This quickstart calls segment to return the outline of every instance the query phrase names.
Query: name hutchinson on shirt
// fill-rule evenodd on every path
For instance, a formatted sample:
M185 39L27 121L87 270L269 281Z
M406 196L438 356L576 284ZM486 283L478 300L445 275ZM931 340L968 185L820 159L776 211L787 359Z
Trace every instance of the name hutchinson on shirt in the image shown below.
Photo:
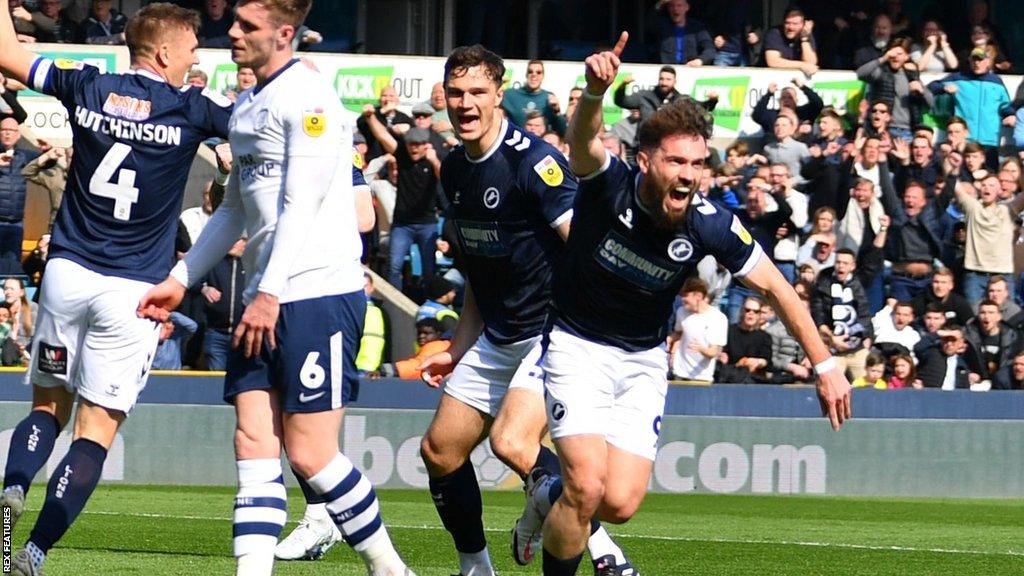
M83 128L112 136L116 138L142 142L176 146L181 145L182 135L181 127L158 124L144 123L106 116L81 106L76 106L75 113L75 122Z

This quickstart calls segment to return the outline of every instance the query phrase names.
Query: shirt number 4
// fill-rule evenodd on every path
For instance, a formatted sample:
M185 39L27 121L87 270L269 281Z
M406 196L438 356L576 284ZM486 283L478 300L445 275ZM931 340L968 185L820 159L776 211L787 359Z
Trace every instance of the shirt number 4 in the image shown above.
M106 154L90 180L89 187L89 192L94 195L114 200L113 217L118 220L126 221L130 219L132 205L138 202L139 189L135 187L136 171L127 168L118 170L132 150L130 146L123 143L115 143ZM116 171L117 183L112 182Z

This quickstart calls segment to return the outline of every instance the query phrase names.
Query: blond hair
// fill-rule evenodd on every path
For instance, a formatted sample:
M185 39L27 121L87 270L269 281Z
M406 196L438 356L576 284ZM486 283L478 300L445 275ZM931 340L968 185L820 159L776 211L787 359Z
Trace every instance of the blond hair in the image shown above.
M197 34L201 21L200 16L198 12L165 2L160 2L146 5L130 19L125 30L125 38L132 61L154 58L159 47L169 33L185 30Z

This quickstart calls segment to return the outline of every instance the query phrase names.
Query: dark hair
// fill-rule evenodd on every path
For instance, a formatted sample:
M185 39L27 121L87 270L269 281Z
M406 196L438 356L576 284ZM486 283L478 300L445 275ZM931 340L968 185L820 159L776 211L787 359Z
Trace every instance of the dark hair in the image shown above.
M851 256L856 263L856 253L852 249L843 247L835 251L836 256L843 254Z
M937 302L930 302L925 306L924 314L933 313L940 313L945 319L945 311L941 304Z
M805 13L800 9L796 7L789 7L784 14L784 20L792 16L798 16L806 19Z
M663 72L668 73L675 77L677 73L674 67L669 65L664 65L666 66L662 66L659 70L659 74Z
M963 154L965 155L973 153L979 153L984 154L984 149L981 144L975 141L969 141L964 145Z
M740 156L745 156L749 155L749 148L748 144L744 141L736 141L728 147L727 146L726 152L727 154L732 151L733 152Z
M238 0L236 3L236 8L250 3L257 2L263 5L275 18L278 22L291 25L296 28L302 25L312 6L312 0Z
M950 125L955 124L960 124L967 128L967 124L966 120L960 117L953 115L955 116L950 116L946 123L947 130Z
M987 282L986 286L989 287L993 286L993 285L1001 282L1006 283L1008 287L1009 285L1006 279L1003 275L997 275L990 276Z
M697 276L691 276L685 281L680 291L681 294L697 292L705 296L708 294L708 286L706 282Z
M901 48L909 55L911 51L911 46L912 42L910 38L905 36L892 38L888 44L887 51L893 48L897 47Z
M885 359L880 352L872 351L866 356L865 361L865 366L867 367L881 365L885 365Z
M427 317L417 321L415 325L417 329L424 327L428 327L433 329L435 331L440 335L444 332L443 324L436 318L431 317Z
M991 306L996 307L998 311L1000 308L998 304L994 300L986 298L979 302L978 307L979 313L982 306Z
M540 65L542 69L544 69L544 65L543 61L535 59L527 61L527 68L532 65Z
M904 195L905 191L911 188L918 188L923 191L927 191L927 186L922 182L918 180L914 179L909 179L906 183L904 187Z
M913 311L914 306L912 302L908 301L897 301L893 308L894 310L898 308L904 307L904 308L908 307L912 309Z
M502 84L505 71L505 67L501 57L479 44L469 46L461 46L454 49L446 61L444 68L444 77L445 85L452 76L463 76L471 67L482 66L487 76L500 88Z
M691 98L681 98L670 104L663 106L647 119L640 127L637 138L640 149L649 151L658 147L664 138L677 135L688 135L701 137L707 142L711 137L713 127L711 115L701 105Z

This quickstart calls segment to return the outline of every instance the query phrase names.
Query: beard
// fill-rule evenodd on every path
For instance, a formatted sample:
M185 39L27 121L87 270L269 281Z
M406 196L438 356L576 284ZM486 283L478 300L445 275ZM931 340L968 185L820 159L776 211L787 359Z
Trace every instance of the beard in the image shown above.
M663 230L672 230L681 226L685 218L689 203L685 209L675 214L670 213L666 210L665 203L666 196L672 191L661 191L658 186L644 185L638 191L639 200L648 213L656 229ZM698 192L693 186L690 190L691 195Z

